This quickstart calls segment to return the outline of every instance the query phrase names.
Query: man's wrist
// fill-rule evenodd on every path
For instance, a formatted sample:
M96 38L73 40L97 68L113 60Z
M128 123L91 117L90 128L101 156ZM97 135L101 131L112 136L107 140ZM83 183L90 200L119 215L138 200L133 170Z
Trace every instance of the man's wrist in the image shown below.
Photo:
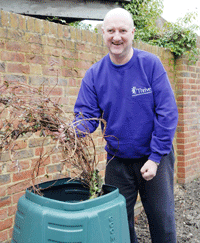
M160 163L158 162L153 161L158 167Z

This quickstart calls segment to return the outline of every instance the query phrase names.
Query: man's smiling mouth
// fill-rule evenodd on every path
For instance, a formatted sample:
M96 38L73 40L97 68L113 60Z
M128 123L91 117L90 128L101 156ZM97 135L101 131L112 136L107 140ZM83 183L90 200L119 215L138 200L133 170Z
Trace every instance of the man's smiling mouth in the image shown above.
M124 44L122 43L111 43L114 45L118 46Z

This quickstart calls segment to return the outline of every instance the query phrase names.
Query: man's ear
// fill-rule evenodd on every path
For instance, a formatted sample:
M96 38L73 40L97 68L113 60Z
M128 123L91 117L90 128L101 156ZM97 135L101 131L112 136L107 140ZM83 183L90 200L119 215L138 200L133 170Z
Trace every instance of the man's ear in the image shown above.
M105 34L105 31L103 25L101 28L103 34Z
M134 39L135 27L134 27L132 31L133 39Z

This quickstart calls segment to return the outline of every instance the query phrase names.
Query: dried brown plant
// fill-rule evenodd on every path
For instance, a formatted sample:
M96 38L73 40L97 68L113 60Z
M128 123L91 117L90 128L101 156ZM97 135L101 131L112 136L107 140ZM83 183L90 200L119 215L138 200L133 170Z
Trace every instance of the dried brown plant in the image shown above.
M39 189L34 186L35 180L38 176L40 167L51 154L56 153L62 154L62 163L69 164L74 172L73 178L84 180L90 189L91 197L92 198L96 197L101 190L101 185L102 181L98 173L97 167L98 163L96 156L95 144L91 135L87 129L83 132L79 131L78 128L79 121L74 120L67 114L59 103L54 101L51 97L51 93L55 86L51 90L47 90L44 84L37 88L17 81L7 82L6 80L0 88L0 147L1 153L9 152L11 160L15 160L16 146L16 141L20 138L27 139L32 135L36 134L44 138L43 142L41 146L43 148L46 139L50 137L55 141L55 145L53 149L45 153L41 153L33 169L31 179L36 193L40 193ZM97 119L104 124L104 128L106 128L106 122L102 119ZM16 166L20 171L20 166L17 160L16 162ZM81 120L87 120L83 116Z

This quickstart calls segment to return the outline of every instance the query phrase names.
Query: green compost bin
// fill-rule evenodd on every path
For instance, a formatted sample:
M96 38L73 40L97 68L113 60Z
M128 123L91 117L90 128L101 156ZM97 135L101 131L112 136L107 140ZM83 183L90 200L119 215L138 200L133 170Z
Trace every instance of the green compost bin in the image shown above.
M130 239L128 225L125 198L120 194L118 188L108 185L103 185L103 195L94 199L88 200L89 196L89 190L81 181L73 181L68 178L42 183L38 185L41 188L42 196L38 195L33 192L32 188L28 188L23 196L19 200L16 214L12 240L11 243L111 243L130 243Z

